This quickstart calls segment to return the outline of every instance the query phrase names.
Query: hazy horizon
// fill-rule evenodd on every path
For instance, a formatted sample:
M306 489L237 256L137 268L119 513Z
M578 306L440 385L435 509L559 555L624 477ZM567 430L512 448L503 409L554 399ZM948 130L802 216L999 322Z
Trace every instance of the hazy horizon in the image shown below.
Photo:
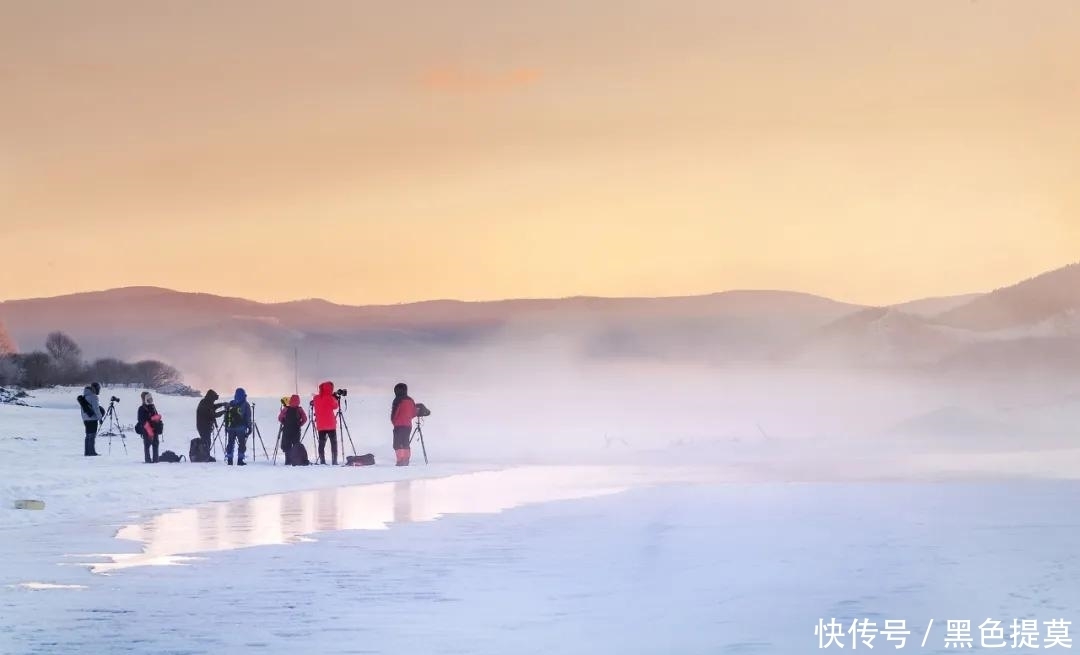
M777 293L813 296L843 304L872 307L883 307L920 301L977 295L988 293L994 289L971 290L954 294L914 297L906 298L894 303L882 304L863 303L798 289L772 288L731 288L692 294L605 296L601 295L579 294L563 296L531 296L476 298L430 297L393 302L361 303L342 302L326 296L290 297L275 299L253 297L205 289L188 289L156 285L132 284L118 287L80 289L39 296L0 297L0 302L11 302L55 299L69 296L139 289L155 289L183 294L204 294L226 298L232 298L266 304L283 304L308 301L324 301L343 306L389 306L435 302L490 303L522 301L553 301L589 298L617 300L690 298L732 293Z
M706 291L698 294L609 296L581 294L562 296L547 296L476 298L433 297L382 303L351 303L338 301L329 296L315 296L273 299L268 299L224 293L217 290L189 289L156 285L135 284L118 287L81 289L42 296L0 298L0 303L36 300L46 300L81 295L143 289L185 294L202 294L266 304L284 304L309 301L323 301L342 306L391 306L437 302L490 303L524 301L558 301L584 298L610 300L651 300L695 298L726 294L750 293L770 293L812 296L842 304L867 307L879 307L900 306L920 302L979 296L1076 265L1076 261L1070 261L1050 269L1041 271L1021 279L1012 280L996 287L942 295L911 297L891 303L865 303L794 288L734 288Z

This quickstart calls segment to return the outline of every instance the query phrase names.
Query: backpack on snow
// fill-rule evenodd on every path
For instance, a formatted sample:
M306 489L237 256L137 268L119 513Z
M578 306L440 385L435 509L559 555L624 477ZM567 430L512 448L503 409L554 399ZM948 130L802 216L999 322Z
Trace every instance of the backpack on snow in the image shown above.
M176 453L170 450L167 450L159 455L158 460L160 462L174 463L178 463L182 461L182 457L177 455Z
M310 462L306 448L303 444L298 442L291 447L286 453L286 465L297 466L305 466L310 465Z
M375 464L374 455L370 453L357 456L346 456L346 466L370 466Z
M201 438L195 438L191 440L189 448L188 461L194 463L211 463L216 461L210 454L210 452Z

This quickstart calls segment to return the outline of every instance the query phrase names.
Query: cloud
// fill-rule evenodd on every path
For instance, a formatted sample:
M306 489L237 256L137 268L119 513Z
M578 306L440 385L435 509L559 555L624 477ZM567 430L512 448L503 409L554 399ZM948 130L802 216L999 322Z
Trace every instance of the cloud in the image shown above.
M543 77L542 70L535 68L519 67L497 72L471 71L456 67L445 66L430 69L423 74L422 81L425 88L437 92L457 94L480 94L503 93L534 84Z

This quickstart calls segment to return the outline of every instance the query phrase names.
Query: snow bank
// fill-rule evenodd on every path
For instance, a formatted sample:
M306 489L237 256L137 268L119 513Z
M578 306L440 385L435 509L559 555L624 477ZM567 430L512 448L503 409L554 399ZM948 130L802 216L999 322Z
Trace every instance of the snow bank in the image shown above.
M610 433L572 421L585 407L554 404L558 395L532 399L551 412L547 420L509 421L502 427L476 418L490 399L438 394L432 401L435 413L424 428L432 464L425 467L418 451L410 468L394 468L389 429L379 397L353 392L348 417L356 453L374 452L378 466L360 468L271 466L264 460L263 445L272 457L277 433L278 398L254 398L262 440L249 439L249 466L239 470L219 464L142 464L141 440L132 432L140 389L103 389L103 406L113 394L121 399L115 406L121 426L129 431L126 443L117 438L98 437L98 458L82 457L83 430L75 400L81 389L62 388L33 393L28 406L0 405L0 525L30 525L87 516L125 516L132 513L277 492L406 479L537 463L700 465L717 481L918 480L976 476L1068 478L1080 476L1080 450L1059 441L1025 451L1022 434L1012 443L974 449L965 441L951 442L947 434L934 443L878 435L861 438L825 433L810 437L791 438L771 432L775 417L764 428L736 429L721 416L733 401L718 398L692 430L677 420L667 433L662 421L641 423L631 433L613 429ZM195 398L156 395L166 426L162 447L185 455L194 432ZM45 512L14 511L13 501L25 498L45 500ZM648 415L649 407L626 407L633 417ZM606 393L599 389L595 397L581 402L603 405ZM636 390L643 406L651 386ZM612 415L613 422L627 419Z
M82 389L58 388L34 393L30 400L36 407L0 405L0 526L34 525L91 517L105 521L139 512L270 493L453 474L485 468L481 465L423 464L407 468L395 468L389 444L380 449L374 439L356 439L358 452L376 452L376 467L285 467L279 453L277 467L266 462L259 439L248 439L250 465L243 468L214 464L144 464L140 439L133 431L140 389L102 389L101 404L107 407L111 395L121 398L115 406L121 426L127 431L126 443L118 437L98 437L99 458L82 457L83 429L75 399ZM194 416L198 399L157 394L154 399L166 422L162 447L186 456L190 439L195 437ZM272 458L276 437L278 399L255 399L256 413L264 444ZM46 501L45 511L17 511L12 506L17 499L38 499Z
M10 405L31 406L27 400L30 396L25 391L18 389L9 389L0 387L0 405Z

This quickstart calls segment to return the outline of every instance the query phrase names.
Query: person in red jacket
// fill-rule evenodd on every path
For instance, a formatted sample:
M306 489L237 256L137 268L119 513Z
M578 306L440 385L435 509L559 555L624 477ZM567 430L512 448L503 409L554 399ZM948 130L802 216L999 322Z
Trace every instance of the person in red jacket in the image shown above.
M325 464L325 445L328 438L330 440L333 465L337 465L337 411L339 407L338 399L334 395L334 384L328 381L319 384L319 393L314 398L314 417L315 427L318 433L319 464Z
M391 412L391 420L393 427L393 447L395 451L397 466L408 466L411 454L410 443L412 424L417 415L416 406L412 398L408 396L408 389L406 383L399 383L394 388L395 398L392 403Z

